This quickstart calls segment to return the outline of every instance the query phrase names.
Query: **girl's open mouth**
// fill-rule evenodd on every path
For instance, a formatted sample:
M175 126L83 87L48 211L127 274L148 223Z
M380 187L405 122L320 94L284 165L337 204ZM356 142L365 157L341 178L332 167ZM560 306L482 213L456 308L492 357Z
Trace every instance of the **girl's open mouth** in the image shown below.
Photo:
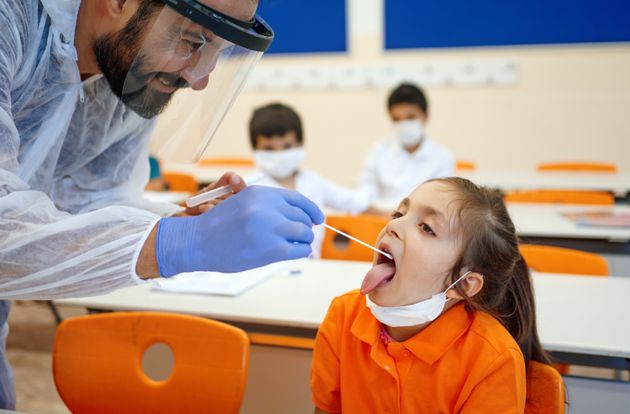
M395 260L391 260L383 255L379 255L376 263L367 273L361 285L361 294L367 294L377 288L384 286L391 282L395 276L396 270ZM391 253L387 245L382 245L378 248L390 254Z

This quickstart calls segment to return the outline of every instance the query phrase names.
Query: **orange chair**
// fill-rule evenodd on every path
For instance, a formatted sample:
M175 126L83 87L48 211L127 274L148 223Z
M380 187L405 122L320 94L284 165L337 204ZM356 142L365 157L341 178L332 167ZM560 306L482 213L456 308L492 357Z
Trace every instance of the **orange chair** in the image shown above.
M68 319L58 327L53 354L53 374L58 393L73 414L202 413L238 413L246 384L249 352L249 339L243 330L226 324L195 316L148 312L122 312L84 316ZM174 353L174 367L169 377L163 381L155 381L146 376L141 367L141 358L147 348L156 343L166 343Z
M606 276L609 274L608 262L600 255L574 249L552 246L541 245L521 244L519 248L521 253L527 264L531 269L542 272Z
M565 395L563 381L561 376L555 369L548 365L534 361L529 361L526 382L527 389L525 414L563 414L565 410Z
M456 164L456 170L461 171L472 171L476 170L476 165L474 162L464 161L457 161Z
M538 172L583 172L606 173L617 173L617 165L610 163L588 162L552 162L548 163L540 163L537 167Z
M504 199L507 202L547 203L581 204L604 205L610 205L614 204L615 200L613 195L604 191L591 191L569 190L515 190L505 194Z
M202 166L222 166L245 167L254 167L254 163L253 159L244 157L227 157L223 158L203 158L197 162Z
M541 272L562 273L603 276L607 276L609 273L608 262L601 256L596 254L573 249L552 246L538 245L522 244L518 247L529 268ZM569 373L570 365L558 363L553 366L558 372L564 375Z
M179 173L164 173L163 178L167 186L170 191L179 191L192 193L196 193L199 189L199 185L195 177L189 174Z
M370 215L361 215L355 216L343 215L331 216L327 216L326 223L358 239L367 243L373 244L381 230L387 225L389 219L382 217ZM359 261L372 261L374 252L364 246L327 229L323 240L321 256L322 259L329 259Z

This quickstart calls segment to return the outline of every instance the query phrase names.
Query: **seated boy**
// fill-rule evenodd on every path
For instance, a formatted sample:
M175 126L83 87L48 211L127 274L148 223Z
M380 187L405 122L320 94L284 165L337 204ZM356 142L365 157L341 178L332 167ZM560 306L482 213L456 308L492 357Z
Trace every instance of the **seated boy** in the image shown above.
M402 199L421 183L429 179L453 175L455 168L455 159L448 149L427 137L425 129L428 119L428 103L424 92L415 85L404 83L393 90L388 99L389 115L393 123L393 131L392 136L376 143L369 152L360 180L360 190L369 201L381 200L394 201Z
M332 209L340 213L356 214L364 212L368 206L367 201L356 192L333 183L329 181L312 171L304 169L301 165L305 158L305 151L303 147L303 131L300 117L291 107L278 103L274 103L256 109L250 121L249 129L254 161L265 175L263 179L255 184L287 188L301 193L310 199L323 209ZM313 257L318 258L320 254L324 231L323 227L317 227L315 231L315 239L313 243Z

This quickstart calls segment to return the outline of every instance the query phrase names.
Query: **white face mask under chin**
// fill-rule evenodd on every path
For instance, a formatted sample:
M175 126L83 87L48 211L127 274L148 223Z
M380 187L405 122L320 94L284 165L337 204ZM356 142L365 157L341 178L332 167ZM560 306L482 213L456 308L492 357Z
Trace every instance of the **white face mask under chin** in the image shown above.
M376 304L369 299L368 295L366 295L366 303L369 308L376 319L383 324L392 327L403 327L420 325L435 320L443 311L446 302L451 299L446 297L446 292L472 272L468 271L450 285L444 291L434 295L430 298L411 305L392 307L383 307Z
M255 150L253 153L254 160L258 167L266 174L272 177L272 178L281 180L285 179L298 170L305 158L305 151L303 147L290 148L292 149L278 151L268 150Z
M424 136L424 127L422 121L418 119L412 119L410 120L399 121L394 123L394 131L396 136L401 144L405 147L410 147L419 144Z

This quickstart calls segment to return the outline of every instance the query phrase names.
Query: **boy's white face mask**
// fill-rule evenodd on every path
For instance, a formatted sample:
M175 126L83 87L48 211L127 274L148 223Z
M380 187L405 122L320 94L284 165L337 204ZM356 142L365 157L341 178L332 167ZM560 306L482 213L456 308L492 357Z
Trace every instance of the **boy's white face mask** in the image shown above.
M303 147L290 148L292 149L278 151L270 150L257 150L253 151L253 158L258 167L265 173L275 179L286 179L299 169L305 158L305 151Z
M445 289L445 291L435 294L430 298L411 305L392 307L383 307L376 304L370 300L368 295L366 295L366 303L369 308L376 319L383 324L392 327L401 327L421 325L435 320L443 311L445 304L450 298L446 298L446 292L472 272L468 271Z
M394 123L394 131L396 136L400 142L403 146L408 147L413 146L419 144L424 136L424 127L422 121L419 119L412 119L408 120L400 121Z

